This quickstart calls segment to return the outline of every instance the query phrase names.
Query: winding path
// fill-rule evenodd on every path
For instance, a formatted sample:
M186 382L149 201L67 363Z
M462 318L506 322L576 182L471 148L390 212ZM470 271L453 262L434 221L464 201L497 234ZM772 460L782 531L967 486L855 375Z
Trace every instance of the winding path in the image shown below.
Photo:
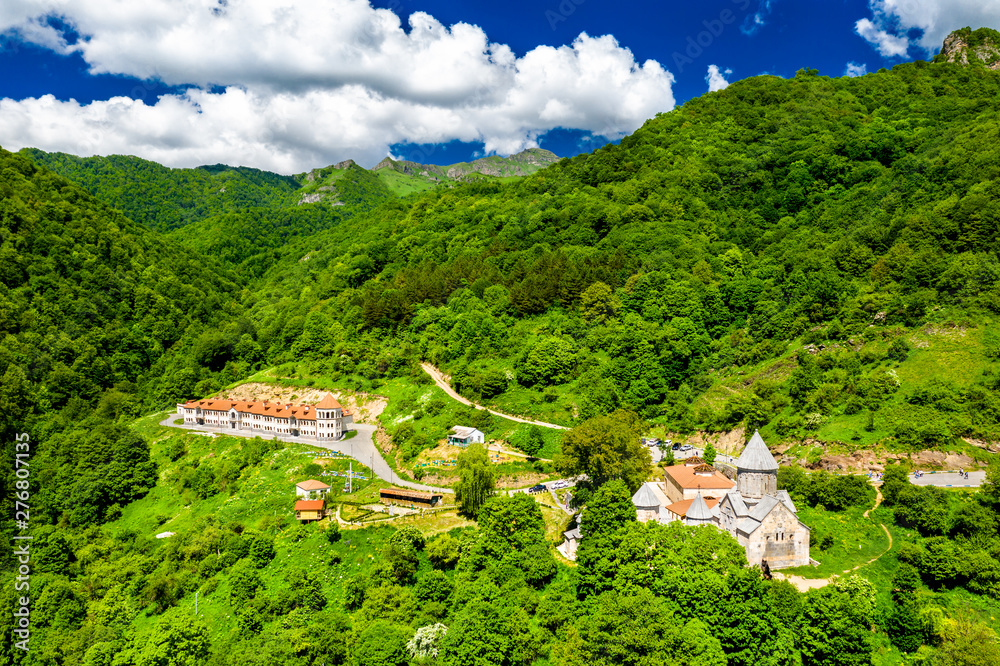
M788 581L795 585L801 592L822 587L829 583L831 579L811 579L795 575L788 575L777 572L774 576ZM885 533L889 542L888 548L882 553L868 561L851 568L843 571L841 575L851 573L865 566L870 565L892 550L893 544L893 537L885 525L880 523L879 525ZM876 485L876 497L875 504L869 509L864 512L863 517L868 518L871 511L873 511L883 502L883 497L880 491L880 487Z
M522 423L535 425L552 429L563 430L569 429L567 427L555 424L528 419L504 413L487 408L475 403L460 395L452 388L443 374L435 367L429 363L423 362L420 367L434 380L436 385L447 393L452 398L463 404L473 407L480 410L485 410L496 416L509 420Z

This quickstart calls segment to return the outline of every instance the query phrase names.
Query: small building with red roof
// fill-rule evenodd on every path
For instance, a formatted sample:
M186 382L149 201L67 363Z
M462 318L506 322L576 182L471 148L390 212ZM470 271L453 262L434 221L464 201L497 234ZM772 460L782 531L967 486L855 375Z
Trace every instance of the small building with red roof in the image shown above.
M721 497L727 492L735 487L736 483L711 466L698 459L690 459L686 464L669 466L664 469L664 489L669 500L673 503L695 499L700 492L705 496Z
M296 519L302 522L315 521L325 518L325 500L298 500L294 507Z
M331 486L319 480L311 479L296 484L296 495L301 498L308 499L312 496L323 498L329 493Z

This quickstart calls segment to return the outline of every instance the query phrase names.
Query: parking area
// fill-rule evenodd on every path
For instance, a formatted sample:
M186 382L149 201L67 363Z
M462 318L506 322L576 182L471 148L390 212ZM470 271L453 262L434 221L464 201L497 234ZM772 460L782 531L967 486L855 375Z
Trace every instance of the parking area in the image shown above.
M965 478L965 474L961 474L957 471L942 471L940 472L925 472L916 477L912 472L909 476L910 483L921 486L954 487L979 487L985 479L986 473L983 471L972 471L968 472L968 478Z
M702 457L705 450L692 445L675 443L670 440L663 440L647 438L643 440L643 444L648 447L651 453L653 463L658 464L666 454L667 451L672 451L675 460L681 460L693 457Z

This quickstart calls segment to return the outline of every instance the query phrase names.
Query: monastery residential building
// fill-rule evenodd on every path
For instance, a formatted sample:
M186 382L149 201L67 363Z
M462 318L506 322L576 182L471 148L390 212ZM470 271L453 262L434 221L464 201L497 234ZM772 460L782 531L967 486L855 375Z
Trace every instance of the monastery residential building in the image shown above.
M266 401L256 402L210 399L189 402L177 405L177 414L183 417L185 424L205 426L227 430L250 431L264 435L272 434L313 439L341 439L354 417L348 412L328 392L317 405L287 404Z
M786 490L777 490L777 464L760 435L756 431L735 464L737 470L735 483L710 466L699 460L666 468L663 484L645 483L632 498L640 521L656 520L660 522L682 521L688 525L712 525L729 533L745 549L749 566L762 566L765 562L770 569L779 569L809 564L810 529L798 519L797 510Z
M664 491L668 499L672 502L678 502L693 499L700 493L706 496L720 497L736 486L734 482L710 465L706 464L702 459L695 457L686 460L683 464L666 467L664 471Z

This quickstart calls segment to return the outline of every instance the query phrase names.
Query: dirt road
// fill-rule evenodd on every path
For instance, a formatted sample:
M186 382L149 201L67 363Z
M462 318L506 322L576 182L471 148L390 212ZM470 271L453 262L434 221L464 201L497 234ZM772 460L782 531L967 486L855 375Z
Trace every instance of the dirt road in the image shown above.
M477 404L458 394L449 384L442 373L435 367L428 363L421 363L422 369L435 381L436 385L447 393L452 398L465 405L472 406L477 409L485 410L494 415L505 419L517 422L535 425L552 429L563 430L569 429L564 426L533 420L507 414L487 408Z

